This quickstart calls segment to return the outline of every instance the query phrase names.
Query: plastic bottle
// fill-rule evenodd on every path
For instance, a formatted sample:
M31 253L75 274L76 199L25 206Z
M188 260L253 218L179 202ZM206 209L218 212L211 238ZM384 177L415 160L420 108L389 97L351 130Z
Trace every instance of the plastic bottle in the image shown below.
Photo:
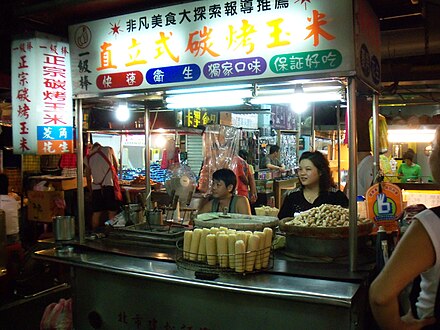
M392 157L390 160L390 164L392 173L395 174L396 174L397 168L397 161Z
M362 196L357 196L357 209L358 215L360 219L365 219L367 218L366 205L365 198Z
M387 233L384 228L383 226L379 226L376 237L376 266L378 271L382 270L385 264L388 260L388 246Z

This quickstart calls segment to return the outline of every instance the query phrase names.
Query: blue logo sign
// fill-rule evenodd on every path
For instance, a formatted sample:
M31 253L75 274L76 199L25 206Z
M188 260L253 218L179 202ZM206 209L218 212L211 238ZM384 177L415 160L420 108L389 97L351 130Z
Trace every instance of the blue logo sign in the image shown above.
M171 83L195 81L199 78L201 74L201 70L199 66L195 64L186 64L188 65L183 65L167 67L155 68L149 69L146 74L146 79L149 84L154 85L164 84Z

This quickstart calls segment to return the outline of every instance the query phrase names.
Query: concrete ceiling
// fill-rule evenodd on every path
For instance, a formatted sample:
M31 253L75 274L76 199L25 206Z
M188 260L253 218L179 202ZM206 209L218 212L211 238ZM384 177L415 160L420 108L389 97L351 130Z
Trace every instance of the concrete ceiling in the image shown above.
M409 104L438 105L440 101L440 0L369 0L380 21L382 44L382 73L383 91L380 97L380 104ZM72 24L161 6L181 3L189 1L132 0L55 0L51 1L47 0L40 1L34 0L2 0L0 7L2 18L0 22L0 39L4 48L0 53L0 98L7 99L10 68L9 48L11 35L34 30L67 36L67 27Z

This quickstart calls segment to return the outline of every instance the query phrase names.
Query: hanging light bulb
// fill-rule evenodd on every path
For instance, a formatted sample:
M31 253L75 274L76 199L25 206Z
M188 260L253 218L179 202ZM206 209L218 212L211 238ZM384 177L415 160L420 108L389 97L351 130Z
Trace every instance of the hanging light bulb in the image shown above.
M127 102L125 101L126 102L121 102L118 106L116 110L116 117L118 121L124 122L128 120L130 116L130 115Z
M304 93L304 91L302 85L296 85L295 88L292 101L291 106L294 112L298 113L302 113L307 110L308 106L309 108L309 103Z

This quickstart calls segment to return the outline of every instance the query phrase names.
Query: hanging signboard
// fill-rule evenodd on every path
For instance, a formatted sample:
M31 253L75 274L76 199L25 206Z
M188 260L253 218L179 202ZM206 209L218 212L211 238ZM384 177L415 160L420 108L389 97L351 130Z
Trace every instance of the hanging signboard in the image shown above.
M357 0L355 3L356 20L355 20L356 68L357 77L371 86L377 89L379 87L381 80L381 39L379 21L366 0Z
M13 40L11 49L12 103L13 148L15 154L59 154L73 151L73 120L72 87L69 52L69 44L57 37L36 33L34 37Z
M354 75L353 5L351 0L319 1L315 0L299 1L276 0L260 1L244 1L210 0L193 2L108 18L75 25L69 27L69 37L72 54L72 69L74 94L78 97L100 93L123 91L124 93L150 89L162 89L168 87L224 83L266 78L276 78L313 75L318 76L339 74Z

